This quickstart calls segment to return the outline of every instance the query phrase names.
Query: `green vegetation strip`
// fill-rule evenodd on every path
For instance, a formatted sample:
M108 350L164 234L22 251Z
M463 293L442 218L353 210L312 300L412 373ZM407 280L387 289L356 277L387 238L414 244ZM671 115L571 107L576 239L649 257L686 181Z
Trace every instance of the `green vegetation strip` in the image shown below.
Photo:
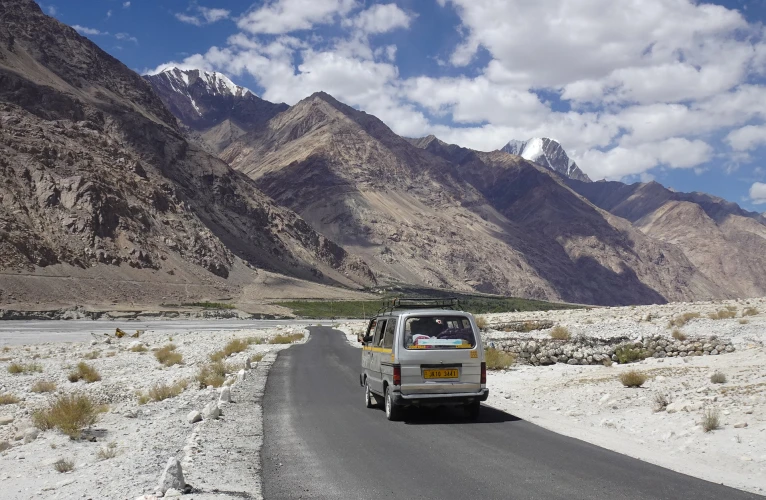
M382 306L382 300L371 300L367 301L292 301L278 302L277 305L291 309L296 316L311 319L346 318L368 318L374 315ZM460 303L460 309L475 314L498 313L504 312L550 310L575 308L578 306L517 298L487 297L479 297L475 296L465 297L458 296Z

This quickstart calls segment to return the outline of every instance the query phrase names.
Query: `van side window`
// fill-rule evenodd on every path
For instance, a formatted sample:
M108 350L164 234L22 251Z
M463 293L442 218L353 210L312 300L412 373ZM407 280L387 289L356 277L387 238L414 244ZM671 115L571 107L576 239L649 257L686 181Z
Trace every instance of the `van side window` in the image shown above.
M377 323L374 337L372 346L379 347L381 344L383 334L387 321L385 320L379 320Z
M393 348L394 338L395 334L396 320L392 319L387 322L382 344L382 347L390 349Z

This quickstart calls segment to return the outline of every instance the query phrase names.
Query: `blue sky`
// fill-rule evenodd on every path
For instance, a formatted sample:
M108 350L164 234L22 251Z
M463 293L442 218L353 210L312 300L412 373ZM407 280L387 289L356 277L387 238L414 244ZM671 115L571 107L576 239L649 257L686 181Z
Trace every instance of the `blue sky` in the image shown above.
M732 200L753 211L766 211L766 1L693 2L682 0L646 0L632 4L610 0L307 0L234 1L54 0L40 4L46 12L77 29L130 67L143 73L174 65L220 71L269 100L292 104L320 89L353 106L375 114L401 135L418 136L432 133L447 141L482 150L500 149L508 140L544 136L558 139L592 179L620 179L627 182L654 179L680 191L704 191Z

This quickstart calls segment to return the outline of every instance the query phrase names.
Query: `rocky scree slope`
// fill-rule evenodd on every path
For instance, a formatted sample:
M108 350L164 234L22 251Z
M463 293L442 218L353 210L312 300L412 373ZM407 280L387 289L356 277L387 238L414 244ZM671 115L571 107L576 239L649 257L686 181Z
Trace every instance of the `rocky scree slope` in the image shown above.
M725 295L726 291L710 281L673 245L652 240L625 221L599 209L568 188L560 176L545 168L505 152L481 153L445 144L433 137L408 141L396 135L377 118L344 105L325 93L316 93L231 144L221 155L231 166L253 178L259 187L280 203L298 212L318 231L365 259L383 282L402 282L507 294L537 298L599 304L653 303Z
M4 0L0 5L0 167L4 181L0 187L0 269L25 274L52 274L65 277L91 270L93 299L115 288L115 280L152 281L159 289L177 279L180 285L210 284L219 291L234 291L241 283L231 273L238 262L312 280L350 285L374 283L374 276L363 263L318 233L292 211L277 206L248 179L185 139L174 118L142 78L68 27L43 14L38 5L28 0ZM36 280L33 292L44 299L46 286ZM0 302L14 291L0 291Z
M153 75L144 75L145 79L168 108L178 119L181 124L189 128L191 134L217 154L235 139L288 108L285 103L275 104L261 99L248 89L235 85L226 76L219 73L200 70L182 70L175 67Z

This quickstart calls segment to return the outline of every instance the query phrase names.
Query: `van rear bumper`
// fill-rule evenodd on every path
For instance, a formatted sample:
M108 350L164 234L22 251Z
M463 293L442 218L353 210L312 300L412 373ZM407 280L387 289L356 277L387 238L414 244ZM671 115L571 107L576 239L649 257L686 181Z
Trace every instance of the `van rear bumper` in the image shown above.
M486 401L489 394L489 388L484 388L477 392L459 393L426 393L404 394L400 392L393 392L393 403L397 405L436 405L453 404L458 405L478 401Z

